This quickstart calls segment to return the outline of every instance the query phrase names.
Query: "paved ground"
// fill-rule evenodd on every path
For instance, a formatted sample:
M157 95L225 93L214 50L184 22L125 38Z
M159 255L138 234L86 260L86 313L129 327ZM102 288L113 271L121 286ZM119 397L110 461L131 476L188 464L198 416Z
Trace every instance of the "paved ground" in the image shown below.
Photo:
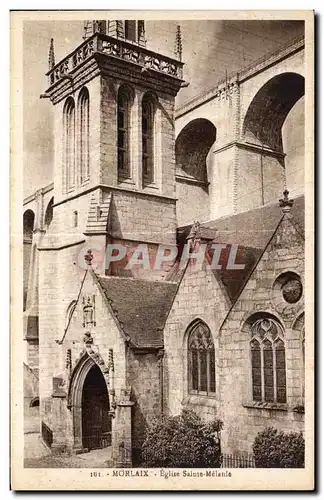
M109 467L111 456L111 448L107 448L98 450L93 450L90 452L77 455L51 455L49 450L41 442L38 434L25 434L25 456L24 467L29 468L104 468Z
M42 442L39 435L39 432L29 432L24 434L24 454L26 459L39 459L51 454L49 450Z

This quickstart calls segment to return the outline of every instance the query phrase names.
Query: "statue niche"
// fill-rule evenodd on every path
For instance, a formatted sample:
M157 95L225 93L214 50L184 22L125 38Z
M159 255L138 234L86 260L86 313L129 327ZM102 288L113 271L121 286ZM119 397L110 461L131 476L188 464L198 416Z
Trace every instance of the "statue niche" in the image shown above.
M94 326L96 326L95 313L95 295L90 296L90 295L83 297L83 326L84 328L88 328Z

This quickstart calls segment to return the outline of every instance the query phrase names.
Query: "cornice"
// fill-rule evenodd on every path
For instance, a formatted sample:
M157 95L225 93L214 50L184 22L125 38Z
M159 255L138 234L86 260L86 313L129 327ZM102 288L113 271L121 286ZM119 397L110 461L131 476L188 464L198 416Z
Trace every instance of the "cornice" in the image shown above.
M175 96L183 84L182 73L183 63L179 61L148 50L143 47L105 35L97 33L84 42L71 53L54 66L47 74L50 85L45 94L55 104L71 93L102 72L114 78L126 79L131 82Z

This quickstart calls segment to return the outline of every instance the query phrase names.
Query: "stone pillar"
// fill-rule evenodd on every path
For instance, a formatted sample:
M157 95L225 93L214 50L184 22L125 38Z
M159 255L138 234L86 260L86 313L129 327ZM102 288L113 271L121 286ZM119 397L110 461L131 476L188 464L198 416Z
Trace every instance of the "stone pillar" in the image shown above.
M130 401L130 389L122 389L121 394L116 407L116 416L112 422L112 458L114 466L119 467L132 467L132 446L131 423L131 412L134 402Z
M73 452L78 454L83 452L82 433L82 409L81 405L75 405L73 408L73 434L74 432Z
M67 424L67 394L64 387L64 380L60 377L53 377L53 389L51 410L51 414L53 438L53 442L51 448L53 454L60 453L67 450L67 434L66 430Z

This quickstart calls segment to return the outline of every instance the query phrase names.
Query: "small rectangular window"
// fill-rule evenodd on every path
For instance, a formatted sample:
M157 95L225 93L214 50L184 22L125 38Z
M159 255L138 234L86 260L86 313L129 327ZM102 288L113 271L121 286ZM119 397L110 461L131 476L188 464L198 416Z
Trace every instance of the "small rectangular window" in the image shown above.
M125 21L125 39L128 40L135 42L137 41L136 28L136 21Z

